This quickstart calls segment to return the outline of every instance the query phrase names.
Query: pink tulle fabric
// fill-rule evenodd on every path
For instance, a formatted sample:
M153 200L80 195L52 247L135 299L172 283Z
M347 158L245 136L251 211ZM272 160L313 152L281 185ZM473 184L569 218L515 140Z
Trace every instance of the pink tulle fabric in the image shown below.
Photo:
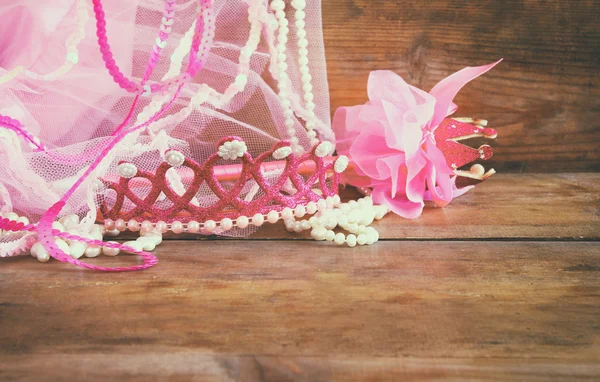
M455 197L467 191L455 186L456 176L436 144L434 131L446 117L456 111L457 107L452 101L461 88L470 81L492 69L499 62L479 67L468 67L439 82L429 93L407 84L401 77L390 71L375 71L370 74L368 82L368 102L364 105L339 108L333 119L333 128L337 138L337 150L339 154L347 155L353 163L353 170L347 171L343 181L354 186L371 188L374 202L387 205L390 210L403 217L413 219L421 215L426 200L433 200L437 206L444 207Z
M88 228L96 221L98 208L111 193L101 188L102 180L116 174L118 164L124 161L135 163L141 172L154 172L163 163L166 151L177 150L198 163L204 163L214 152L218 142L226 136L237 136L244 140L251 155L256 158L295 132L299 145L308 153L312 148L302 117L307 115L300 64L299 35L304 34L310 45L308 56L314 96L315 129L320 139L334 141L330 121L329 98L321 23L321 0L311 0L306 3L304 30L297 28L294 9L287 0L285 12L289 22L286 49L288 79L286 86L291 105L287 107L279 96L274 75L281 66L276 48L279 24L268 0L210 0L214 33L201 70L186 83L168 90L143 95L127 92L114 81L115 69L106 67L99 39L94 4L101 4L110 53L124 76L141 85L147 75L149 84L161 83L176 78L186 71L192 55L188 54L197 22L199 5L209 1L189 0L166 1L162 0L69 0L47 1L16 0L0 4L1 31L0 48L0 116L6 116L0 122L0 212L13 211L34 223L46 216L54 218L76 213L81 219L81 225ZM26 253L34 233L29 231L0 236L0 257ZM219 196L204 186L194 195L199 206L210 206ZM169 181L179 195L192 185L172 170ZM165 6L173 8L174 18L168 34L162 31ZM253 191L258 185L251 180L240 197L250 201L263 195ZM240 237L250 235L254 228L228 230L227 235ZM278 169L263 174L270 181L276 181L284 170ZM286 126L285 111L293 110L293 125ZM262 11L258 25L251 11L253 7ZM148 63L159 50L160 54L151 72ZM157 35L166 40L163 48L156 49ZM136 197L144 197L152 187L146 186ZM239 90L240 74L245 85ZM233 182L224 182L224 187L230 187ZM219 165L231 164L220 160Z

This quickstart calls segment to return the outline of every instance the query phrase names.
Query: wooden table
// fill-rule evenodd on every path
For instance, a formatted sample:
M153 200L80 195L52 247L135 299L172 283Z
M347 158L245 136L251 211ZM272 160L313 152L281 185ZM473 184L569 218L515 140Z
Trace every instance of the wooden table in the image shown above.
M390 216L376 224L383 237L376 245L354 249L305 240L276 227L266 228L249 240L189 240L167 241L158 247L159 265L144 272L113 274L91 272L54 261L43 265L28 256L0 261L0 380L259 381L549 381L588 381L600 379L600 174L526 175L498 175L444 209L427 208L421 220L409 221ZM102 258L97 261L125 264L135 260L126 254L115 259Z

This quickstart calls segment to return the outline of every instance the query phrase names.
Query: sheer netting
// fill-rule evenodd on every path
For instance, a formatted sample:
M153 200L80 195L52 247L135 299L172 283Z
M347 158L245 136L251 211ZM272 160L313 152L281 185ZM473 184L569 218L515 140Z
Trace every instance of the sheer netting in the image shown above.
M6 117L0 132L0 212L13 211L35 223L61 198L66 202L59 215L78 214L84 224L92 226L102 203L115 203L103 181L117 173L117 166L124 161L134 163L139 171L156 171L170 149L176 149L200 164L217 151L218 142L229 136L241 137L253 158L269 150L279 141L291 139L295 152L310 151L316 140L335 142L330 122L329 98L322 33L320 0L308 0L305 6L286 1L282 10L265 0L164 1L160 0L67 0L44 2L27 0L0 3L0 34L0 115ZM33 232L0 236L0 257L13 255L26 250ZM169 177L170 186L177 192L185 193L190 181L174 170ZM215 196L209 188L200 188L193 203L206 206L214 202ZM248 199L259 196L261 191L250 182L242 191ZM251 228L229 230L226 235L241 236L251 234ZM150 186L138 181L136 192L142 198ZM264 175L275 180L279 170L275 169Z

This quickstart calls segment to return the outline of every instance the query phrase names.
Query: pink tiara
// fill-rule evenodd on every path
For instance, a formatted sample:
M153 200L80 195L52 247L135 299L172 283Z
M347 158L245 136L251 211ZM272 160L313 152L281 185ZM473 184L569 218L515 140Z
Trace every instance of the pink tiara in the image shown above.
M298 156L294 154L289 142L282 141L274 145L272 149L253 159L242 139L237 137L226 137L219 142L217 152L213 154L202 164L184 156L179 150L168 150L165 154L165 159L154 172L138 170L134 163L121 162L118 167L118 174L101 180L107 188L117 193L111 206L104 199L99 210L107 229L124 228L123 222L127 222L127 228L135 231L140 229L139 223L147 224L154 223L160 226L166 223L174 224L183 223L194 225L198 222L237 219L241 216L269 215L272 211L280 212L285 208L292 208L336 195L338 191L339 175L349 163L346 157L332 158L327 156L332 148L331 142L324 142L316 146L308 153ZM193 201L203 184L207 186L215 195L215 203L209 206L201 206ZM174 167L183 181L188 186L184 193L177 193L169 184L166 173ZM247 202L240 195L250 180L259 187L259 197ZM135 190L137 179L147 179L152 187L145 197L140 197ZM264 174L277 169L279 174L274 182L270 182ZM222 159L241 161L239 165L216 165ZM225 188L221 181L234 181L233 186ZM165 204L167 198L171 205L166 208L159 206ZM130 208L125 207L126 200L130 201ZM145 226L145 230L152 228Z
M497 131L490 128L484 127L488 122L484 120L475 120L467 118L463 119L458 118L454 119L446 118L438 127L435 131L435 138L437 146L443 154L448 165L455 170L456 174L461 177L465 177L477 180L484 180L496 172L492 169L485 173L481 165L475 165L471 171L463 171L458 169L468 164L481 160L489 160L493 155L493 148L487 144L474 148L463 144L460 142L474 138L496 139L497 135Z

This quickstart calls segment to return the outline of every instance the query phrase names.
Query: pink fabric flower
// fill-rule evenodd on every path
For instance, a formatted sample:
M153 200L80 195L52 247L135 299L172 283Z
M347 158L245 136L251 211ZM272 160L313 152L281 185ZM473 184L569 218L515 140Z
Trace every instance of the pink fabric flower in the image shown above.
M442 153L435 144L434 131L446 117L456 111L457 107L452 101L460 89L470 81L490 70L501 61L489 65L480 67L468 67L439 82L429 93L407 84L401 77L390 71L375 71L370 74L368 82L368 102L364 105L337 109L334 117L333 128L337 138L337 152L341 155L347 155L354 164L353 171L349 169L345 182L358 187L369 187L373 189L372 197L375 202L386 205L398 215L412 219L421 216L425 200L432 200L440 207L446 206L454 197L466 192L455 187L456 177L452 168L448 166Z

